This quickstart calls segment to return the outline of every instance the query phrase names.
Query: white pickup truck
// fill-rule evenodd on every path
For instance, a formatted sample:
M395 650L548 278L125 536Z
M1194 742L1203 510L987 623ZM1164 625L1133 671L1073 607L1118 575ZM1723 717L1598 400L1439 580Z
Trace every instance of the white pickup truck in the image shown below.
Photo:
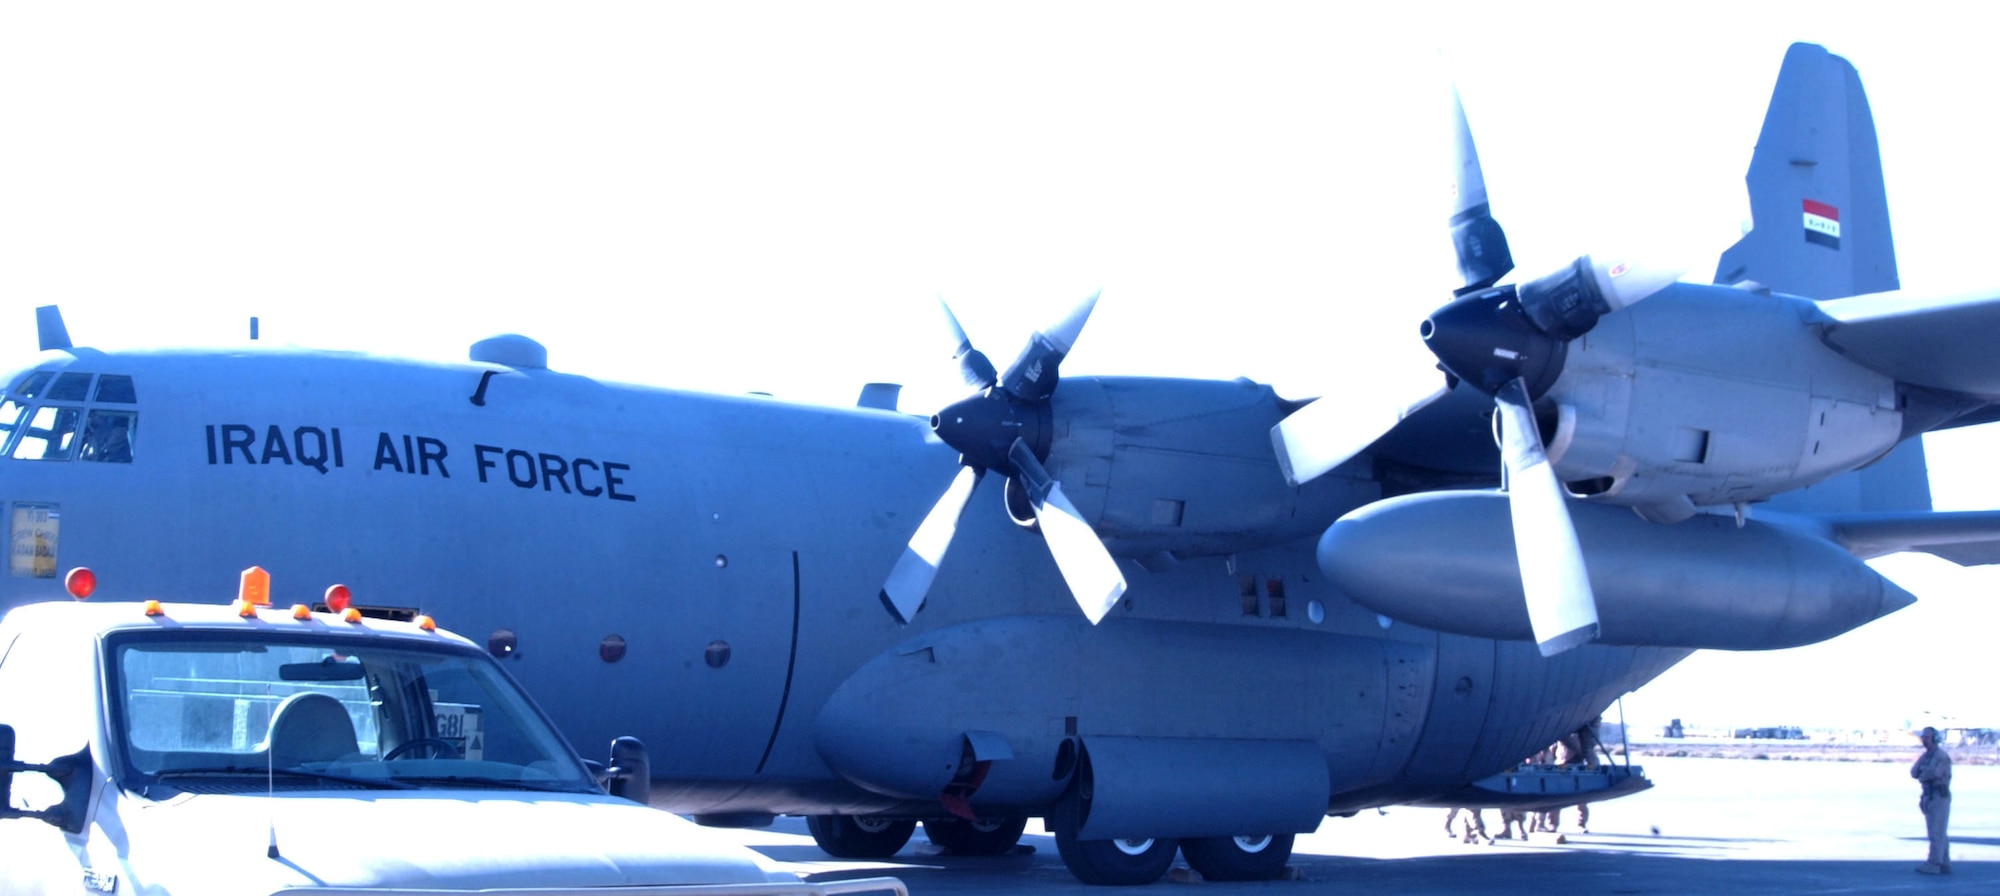
M424 620L392 622L293 607L291 613L240 600L236 606L65 602L23 606L0 619L0 893L242 894L415 893L498 890L511 894L826 894L906 891L894 877L813 885L683 819L612 795L497 663L476 647ZM615 791L644 800L644 749L622 739L608 775Z

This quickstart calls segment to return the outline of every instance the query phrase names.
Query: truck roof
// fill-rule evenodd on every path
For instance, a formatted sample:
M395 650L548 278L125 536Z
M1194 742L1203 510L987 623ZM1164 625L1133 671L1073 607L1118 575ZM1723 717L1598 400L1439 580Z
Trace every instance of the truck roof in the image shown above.
M469 640L441 628L426 630L421 624L355 616L349 621L338 613L304 611L303 619L295 616L302 607L256 606L250 616L244 616L233 603L210 604L118 601L69 601L30 603L9 611L0 625L41 632L101 635L116 631L151 630L250 631L279 634L304 633L361 638L388 638L432 644L446 642L473 647ZM158 615L149 613L157 607Z

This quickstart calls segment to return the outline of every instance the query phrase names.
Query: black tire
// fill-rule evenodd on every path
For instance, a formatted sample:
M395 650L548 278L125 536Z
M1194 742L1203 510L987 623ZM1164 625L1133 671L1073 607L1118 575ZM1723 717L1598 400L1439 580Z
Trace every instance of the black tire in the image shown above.
M1066 866L1077 879L1085 884L1107 886L1134 886L1150 884L1161 878L1171 866L1178 849L1177 841L1164 838L1105 840L1081 840L1058 831L1055 836L1059 852Z
M808 815L808 828L817 845L830 856L851 859L882 859L893 855L905 845L915 831L915 821L863 816Z
M1265 881L1279 878L1287 867L1296 835L1286 834L1281 836L1200 838L1183 840L1180 851L1190 867L1210 881Z
M926 837L933 843L952 855L965 856L997 856L1006 854L1017 845L1024 831L1027 821L1026 816L998 816L969 821L957 817L933 819L923 821Z
M1058 803L1045 821L1050 827L1064 864L1077 879L1085 884L1105 886L1133 886L1150 884L1162 877L1171 866L1178 851L1178 841L1164 838L1108 840L1080 840L1076 834L1080 826L1081 813L1077 798L1073 795Z

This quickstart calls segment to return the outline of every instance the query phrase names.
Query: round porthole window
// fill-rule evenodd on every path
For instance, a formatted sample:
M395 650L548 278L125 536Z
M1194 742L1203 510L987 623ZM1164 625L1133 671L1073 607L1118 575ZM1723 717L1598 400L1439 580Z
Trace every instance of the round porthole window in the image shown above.
M720 668L728 663L731 655L731 646L725 641L717 640L710 643L705 650L704 659L707 665L712 668Z
M487 642L487 648L490 654L498 658L506 658L512 656L517 648L517 637L513 630L504 628L496 630L489 635Z
M599 649L600 659L607 663L616 663L625 656L627 648L626 641L620 635L612 634L607 636L600 642Z

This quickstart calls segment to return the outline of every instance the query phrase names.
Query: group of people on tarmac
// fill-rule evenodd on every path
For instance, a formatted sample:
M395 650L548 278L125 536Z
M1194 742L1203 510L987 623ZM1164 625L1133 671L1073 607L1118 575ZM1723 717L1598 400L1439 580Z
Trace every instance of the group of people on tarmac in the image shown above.
M1488 833L1483 816L1483 809L1451 807L1445 820L1445 829L1448 835L1458 837L1465 843L1483 842L1489 844L1497 840L1526 839L1532 833L1560 831L1562 808L1532 811L1517 809L1500 809L1501 831L1496 836ZM1524 765L1584 766L1593 770L1601 765L1600 753L1609 754L1600 737L1601 720L1600 716L1523 761ZM1590 813L1587 801L1575 804L1578 828L1587 834Z
M1952 874L1947 827L1951 804L1952 759L1940 745L1937 729L1926 726L1919 735L1924 750L1910 770L1910 776L1920 784L1919 808L1925 819L1929 851L1926 861L1914 869L1921 874L1944 875ZM1559 831L1561 809L1535 811L1501 809L1502 831L1497 835L1488 834L1480 808L1449 808L1445 821L1446 832L1466 843L1481 842L1489 844L1502 839L1526 839L1530 833ZM1599 751L1607 752L1598 735L1601 717L1526 760L1523 764L1599 767ZM1587 803L1576 804L1578 828L1588 833L1589 809Z

